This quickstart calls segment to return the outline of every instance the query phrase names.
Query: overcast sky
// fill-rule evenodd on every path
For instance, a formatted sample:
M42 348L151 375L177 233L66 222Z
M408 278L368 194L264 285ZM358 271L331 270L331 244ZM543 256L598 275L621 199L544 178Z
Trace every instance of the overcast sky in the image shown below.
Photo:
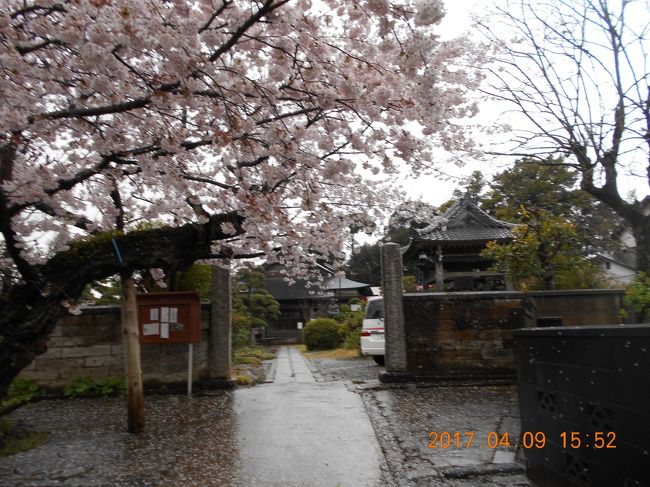
M481 170L488 180L492 174L505 170L514 162L515 158L501 157L486 161L479 161L470 157L463 157L464 165L459 167L452 163L442 163L448 157L440 153L438 166L441 171L441 175L422 177L415 181L406 174L402 178L402 185L410 199L421 200L437 206L450 198L460 179L467 176L474 170ZM472 27L471 14L485 14L495 2L499 3L507 0L445 0L447 13L440 26L440 33L443 38L449 39L461 36ZM515 126L525 123L523 116L503 112L513 107L493 102L480 104L480 112L475 121L486 125L498 123L505 123ZM648 193L646 178L626 178L621 174L620 188L623 196L634 190L640 199ZM482 139L491 144L496 143L500 140L507 141L509 137L507 132Z

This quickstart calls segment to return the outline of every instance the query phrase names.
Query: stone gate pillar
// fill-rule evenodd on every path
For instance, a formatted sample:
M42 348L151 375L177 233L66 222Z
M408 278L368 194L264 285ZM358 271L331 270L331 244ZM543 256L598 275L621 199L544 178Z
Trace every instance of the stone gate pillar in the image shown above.
M230 269L218 266L212 266L211 291L210 326L209 359L209 379L216 381L230 381L231 357L231 341L232 315L231 292L231 282Z
M405 332L403 308L403 277L401 250L399 245L395 243L387 243L382 246L381 251L382 284L384 308L384 321L386 345L385 361L387 374L398 374L406 372L407 366Z

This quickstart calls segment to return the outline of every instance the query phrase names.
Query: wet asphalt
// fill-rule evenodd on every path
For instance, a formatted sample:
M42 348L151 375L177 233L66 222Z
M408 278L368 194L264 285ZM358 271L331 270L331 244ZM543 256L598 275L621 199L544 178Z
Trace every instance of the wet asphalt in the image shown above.
M172 486L293 487L349 486L426 487L512 486L535 487L525 478L521 451L513 445L488 445L488 438L515 438L520 434L515 387L478 384L392 387L378 384L377 377L382 368L365 358L342 360L306 360L295 348L283 347L270 372L271 383L232 391L212 391L193 396L153 395L146 396L146 430L140 435L127 434L125 399L108 398L40 401L13 412L12 419L30 430L49 432L48 441L37 449L0 460L0 486L70 486L163 487ZM468 433L473 433L472 443L467 446Z

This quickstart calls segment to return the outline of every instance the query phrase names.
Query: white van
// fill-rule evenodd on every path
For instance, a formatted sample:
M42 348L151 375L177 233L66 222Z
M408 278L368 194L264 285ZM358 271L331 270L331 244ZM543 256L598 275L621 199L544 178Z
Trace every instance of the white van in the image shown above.
M360 342L362 355L368 355L372 356L376 363L384 366L385 352L384 318L383 297L370 297L368 300L363 321Z

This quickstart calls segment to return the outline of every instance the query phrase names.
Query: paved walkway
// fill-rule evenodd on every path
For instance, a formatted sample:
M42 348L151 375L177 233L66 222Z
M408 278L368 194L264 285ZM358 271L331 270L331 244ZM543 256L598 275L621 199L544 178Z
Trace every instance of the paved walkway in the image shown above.
M252 486L313 487L371 487L387 485L386 479L382 479L382 454L360 396L348 390L343 383L316 383L303 356L293 347L282 347L278 355L273 383L238 391L236 398L239 452L245 482Z

